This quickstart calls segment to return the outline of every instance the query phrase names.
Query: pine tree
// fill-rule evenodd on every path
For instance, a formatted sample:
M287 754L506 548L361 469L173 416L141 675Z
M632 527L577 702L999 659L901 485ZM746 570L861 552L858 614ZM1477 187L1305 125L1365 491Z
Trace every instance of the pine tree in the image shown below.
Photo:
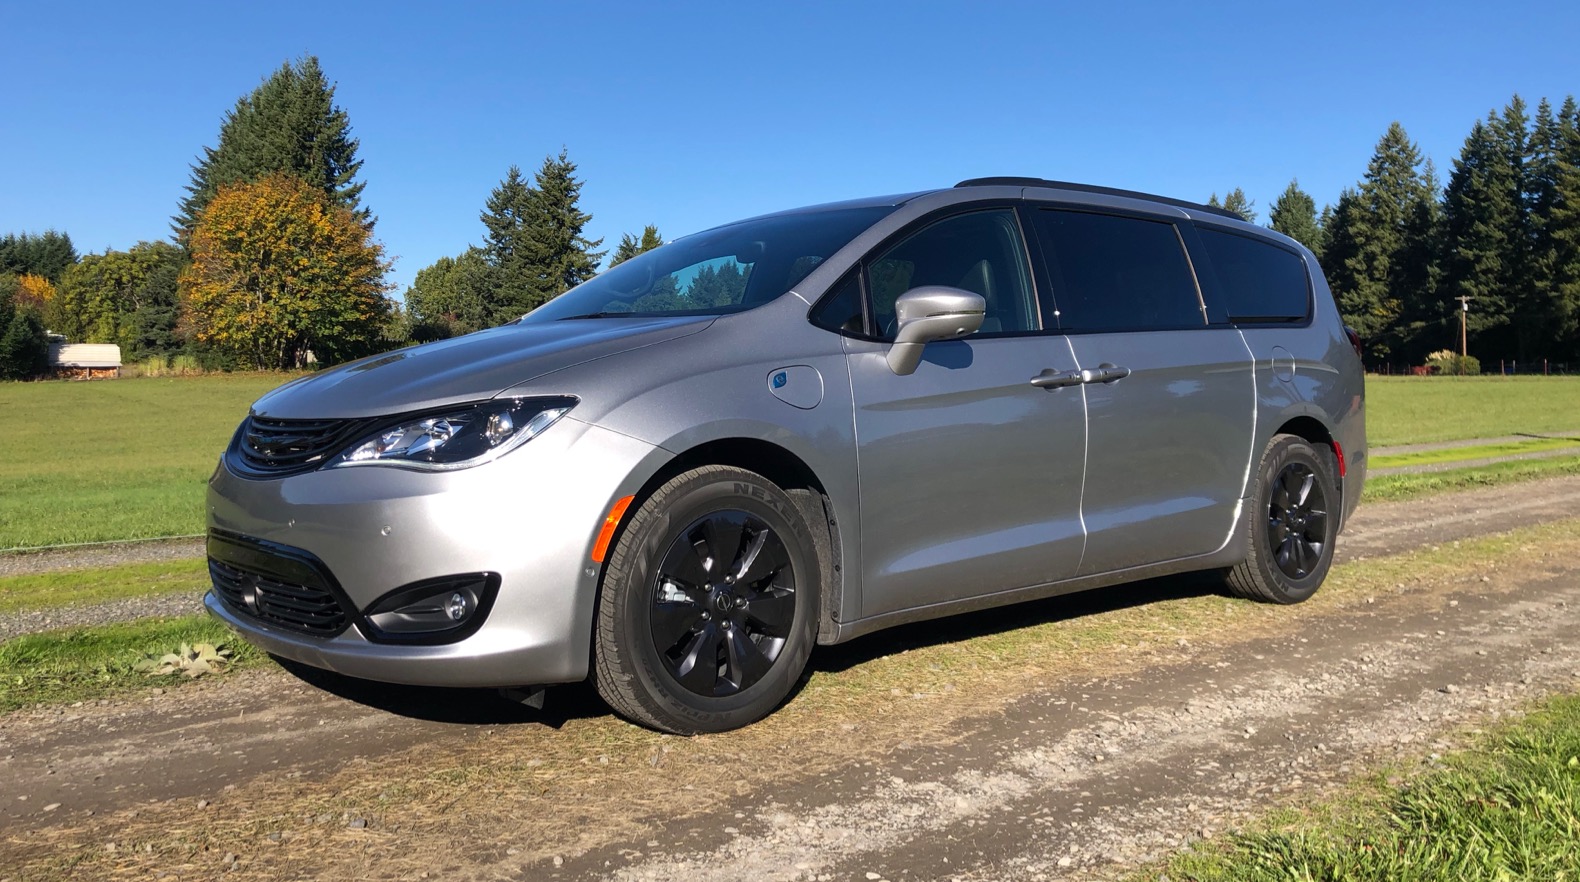
M1395 282L1401 294L1398 354L1413 364L1423 363L1429 353L1445 348L1445 330L1452 324L1441 289L1443 230L1442 206L1437 197L1441 187L1434 163L1426 158L1420 178L1424 196L1411 204L1405 223L1398 275Z
M1207 205L1214 208L1221 208L1235 213L1248 222L1255 222L1256 214L1253 201L1248 199L1241 188L1237 187L1227 193L1222 203L1215 192L1210 196Z
M1459 297L1473 298L1467 319L1470 332L1482 343L1487 332L1508 326L1512 304L1508 296L1515 288L1513 263L1523 249L1521 184L1498 116L1490 113L1487 122L1476 121L1456 161L1445 192L1444 223L1446 266L1444 276L1445 301L1459 308ZM1496 346L1509 338L1493 339Z
M645 227L640 237L629 234L623 234L620 242L609 259L609 269L640 254L658 247L664 243L656 226L650 224Z
M1236 187L1226 195L1222 208L1235 213L1247 222L1254 223L1257 216L1254 201L1248 199L1241 188Z
M65 270L79 259L68 234L48 230L41 234L8 234L0 239L0 273L28 274L42 277L58 285Z
M485 323L491 326L514 320L529 311L535 279L532 263L533 247L527 236L527 225L532 214L532 189L523 178L518 166L511 165L506 176L487 198L481 219L486 229L482 251L489 270L482 294Z
M542 166L535 176L535 185L530 191L524 228L532 277L525 306L529 310L555 297L595 275L604 252L595 250L603 240L587 240L582 233L592 215L581 210L578 204L582 182L574 177L577 166L563 149L558 157L546 157Z
M1270 227L1302 244L1315 253L1320 251L1321 235L1315 203L1312 197L1300 188L1297 180L1292 180L1270 209Z
M220 187L235 183L250 183L276 171L291 174L329 195L334 202L351 210L359 221L371 230L374 218L359 202L365 183L355 180L363 162L355 156L360 143L352 137L347 113L333 103L335 87L327 81L316 57L309 56L297 62L287 62L250 94L240 98L222 120L217 147L205 147L198 163L192 166L191 181L172 225L178 241L185 245L199 216Z
M1410 336L1401 324L1405 303L1430 296L1418 288L1431 272L1415 263L1431 252L1417 240L1423 201L1434 198L1424 177L1420 152L1399 123L1394 121L1378 143L1358 191L1346 191L1335 210L1323 264L1345 320L1361 334L1373 358L1393 355Z
M1555 357L1568 361L1580 360L1580 108L1572 95L1565 98L1554 124L1550 193L1539 233L1539 247L1545 261L1549 300L1550 345Z

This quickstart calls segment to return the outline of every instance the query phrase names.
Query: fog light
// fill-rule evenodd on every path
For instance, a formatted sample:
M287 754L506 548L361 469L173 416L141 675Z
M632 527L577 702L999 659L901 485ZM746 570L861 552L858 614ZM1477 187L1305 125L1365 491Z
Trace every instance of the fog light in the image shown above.
M382 597L363 612L369 638L381 642L432 643L454 642L470 635L481 625L499 585L500 576L489 573L477 573L432 579L399 588Z

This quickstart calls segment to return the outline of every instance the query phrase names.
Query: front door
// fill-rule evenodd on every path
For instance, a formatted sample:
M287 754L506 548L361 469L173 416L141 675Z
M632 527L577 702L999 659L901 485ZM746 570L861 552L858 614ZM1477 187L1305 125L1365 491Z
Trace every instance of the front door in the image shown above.
M847 338L860 476L863 617L878 615L1071 578L1079 567L1084 541L1079 509L1086 448L1085 411L1081 386L1033 386L1038 375L1073 372L1077 366L1065 337L1043 333L1016 212L1007 208L958 215L933 223L866 263L871 328L892 339L893 300L902 292L923 285L948 285L980 293L989 304L983 328L965 339L927 344L919 369L907 376L896 376L886 363L887 342Z

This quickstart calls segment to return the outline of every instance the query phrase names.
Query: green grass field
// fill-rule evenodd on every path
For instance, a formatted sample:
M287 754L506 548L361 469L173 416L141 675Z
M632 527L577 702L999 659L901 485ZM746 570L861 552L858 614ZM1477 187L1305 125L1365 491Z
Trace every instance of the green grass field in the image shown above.
M0 432L6 454L0 461L0 549L201 533L203 486L228 438L254 399L290 378L280 373L133 379L85 383L0 383ZM1580 378L1424 378L1368 377L1368 431L1373 446L1580 429Z
M239 374L84 382L0 383L0 488L0 549L80 542L190 534L203 531L202 493L216 460L252 401L290 377L279 374Z
M1503 436L1521 433L1544 433L1580 430L1580 377L1370 377L1366 377L1368 441L1371 446L1381 446Z

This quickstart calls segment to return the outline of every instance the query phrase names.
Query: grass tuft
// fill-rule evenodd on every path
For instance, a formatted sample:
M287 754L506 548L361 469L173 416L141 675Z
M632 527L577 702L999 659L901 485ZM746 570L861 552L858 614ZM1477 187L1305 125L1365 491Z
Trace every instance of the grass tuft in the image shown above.
M1322 818L1305 817L1210 844L1175 857L1161 872L1170 879L1200 882L1296 882L1323 880L1350 882L1450 882L1469 879L1517 879L1574 880L1580 877L1580 696L1565 696L1484 738L1471 749L1450 756L1442 767L1397 787L1374 783L1347 798L1354 805Z
M93 700L153 686L176 687L191 681L183 677L152 677L134 668L147 655L158 657L177 650L183 643L223 645L235 651L226 671L249 667L267 656L234 636L222 623L204 614L183 617L142 619L137 621L30 634L0 644L0 713L37 704Z

